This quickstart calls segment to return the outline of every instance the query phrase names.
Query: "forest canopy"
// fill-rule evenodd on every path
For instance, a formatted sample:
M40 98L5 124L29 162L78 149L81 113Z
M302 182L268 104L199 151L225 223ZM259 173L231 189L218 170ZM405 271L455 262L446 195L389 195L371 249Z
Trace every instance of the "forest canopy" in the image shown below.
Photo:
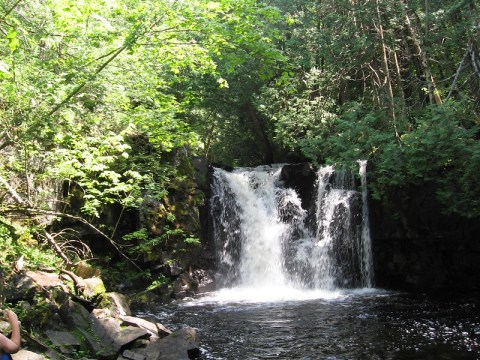
M0 237L7 239L13 228L33 234L55 248L56 240L48 230L53 218L74 218L88 223L112 241L116 229L103 230L98 223L105 205L114 204L124 210L140 207L147 197L161 200L192 180L192 170L178 165L181 158L205 157L208 161L238 166L278 162L309 161L317 165L327 163L351 170L359 159L369 160L369 182L373 196L384 200L397 188L433 183L446 211L469 217L480 216L480 146L479 141L480 110L480 9L475 0L421 0L398 1L388 0L265 1L201 0L1 0L0 9ZM166 210L162 216L172 222L176 214ZM194 235L177 229L187 242ZM66 247L55 251L67 258Z

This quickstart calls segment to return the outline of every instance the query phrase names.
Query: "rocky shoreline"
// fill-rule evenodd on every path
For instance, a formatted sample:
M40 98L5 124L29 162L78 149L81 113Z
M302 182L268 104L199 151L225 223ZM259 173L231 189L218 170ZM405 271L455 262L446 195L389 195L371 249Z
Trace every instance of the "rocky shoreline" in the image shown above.
M51 270L17 272L10 276L3 289L4 303L15 304L15 309L22 323L22 350L12 356L14 360L77 359L158 360L178 360L194 358L200 354L199 345L199 335L196 329L188 327L173 332L153 319L132 316L129 297L117 292L107 292L100 277L92 277L84 278L72 271L62 271L58 273ZM8 323L2 323L1 327L6 332Z

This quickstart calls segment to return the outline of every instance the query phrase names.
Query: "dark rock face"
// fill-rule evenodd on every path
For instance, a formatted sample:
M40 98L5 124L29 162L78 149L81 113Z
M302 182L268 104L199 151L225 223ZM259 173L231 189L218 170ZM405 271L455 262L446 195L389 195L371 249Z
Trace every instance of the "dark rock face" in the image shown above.
M375 275L375 283L377 287L415 291L428 291L471 292L480 290L480 219L468 219L453 215L442 214L442 207L435 198L435 188L427 184L423 186L405 189L392 196L387 205L370 200L370 219Z
M445 215L435 196L435 188L428 183L421 186L399 189L385 202L369 200L371 232L373 251L375 286L395 290L422 291L444 291L467 292L480 291L480 219L468 219L453 215ZM285 187L292 187L299 193L303 209L311 209L315 206L316 196L315 189L317 177L316 172L309 163L287 164L282 168L281 179ZM203 249L201 267L205 269L215 268L212 226L208 201L203 209L202 226L202 241ZM203 183L207 199L209 199L209 185L211 180ZM203 173L202 179L211 179L212 168L208 167L208 174Z
M316 173L311 164L307 163L302 163L298 164L288 164L283 166L281 172L280 180L284 182L285 187L292 188L298 193L302 203L302 208L306 209L310 209L315 202L315 198L313 194L317 177Z

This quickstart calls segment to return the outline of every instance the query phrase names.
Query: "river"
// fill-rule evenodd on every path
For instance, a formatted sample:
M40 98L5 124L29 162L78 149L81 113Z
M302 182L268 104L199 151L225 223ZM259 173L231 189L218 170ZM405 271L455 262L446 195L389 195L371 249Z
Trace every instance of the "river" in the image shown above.
M149 315L174 330L186 326L198 328L201 337L202 349L201 360L297 359L302 360L401 360L405 359L444 360L480 359L480 325L478 299L472 298L437 297L384 291L374 287L371 242L369 230L365 162L360 162L360 187L353 174L337 172L332 166L322 167L316 174L315 191L301 198L297 186L290 186L288 172L284 165L236 169L232 173L216 168L213 175L211 209L216 257L216 283L220 290L158 308Z
M284 298L278 298L278 294L270 298L268 292L255 295L244 289L225 290L161 307L150 314L160 322L175 330L188 325L197 328L200 334L202 355L199 359L212 360L294 359L353 360L395 360L411 359L420 360L445 360L480 359L480 328L479 303L475 298L460 299L390 292L373 289L326 292L317 291L285 294Z

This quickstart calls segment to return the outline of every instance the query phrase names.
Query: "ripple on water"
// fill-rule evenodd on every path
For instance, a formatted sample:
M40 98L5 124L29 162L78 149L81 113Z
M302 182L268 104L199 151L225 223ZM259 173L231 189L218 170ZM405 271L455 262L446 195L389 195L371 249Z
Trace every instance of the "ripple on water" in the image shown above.
M233 291L212 293L202 298L164 307L151 314L157 317L159 321L174 329L186 326L198 327L202 341L202 359L209 360L232 359L239 360L270 359L371 360L375 359L384 360L471 360L480 359L480 323L477 300L439 300L425 296L391 293L373 290L341 292L325 297L308 295L296 300L290 296L262 301L251 296L233 298Z

